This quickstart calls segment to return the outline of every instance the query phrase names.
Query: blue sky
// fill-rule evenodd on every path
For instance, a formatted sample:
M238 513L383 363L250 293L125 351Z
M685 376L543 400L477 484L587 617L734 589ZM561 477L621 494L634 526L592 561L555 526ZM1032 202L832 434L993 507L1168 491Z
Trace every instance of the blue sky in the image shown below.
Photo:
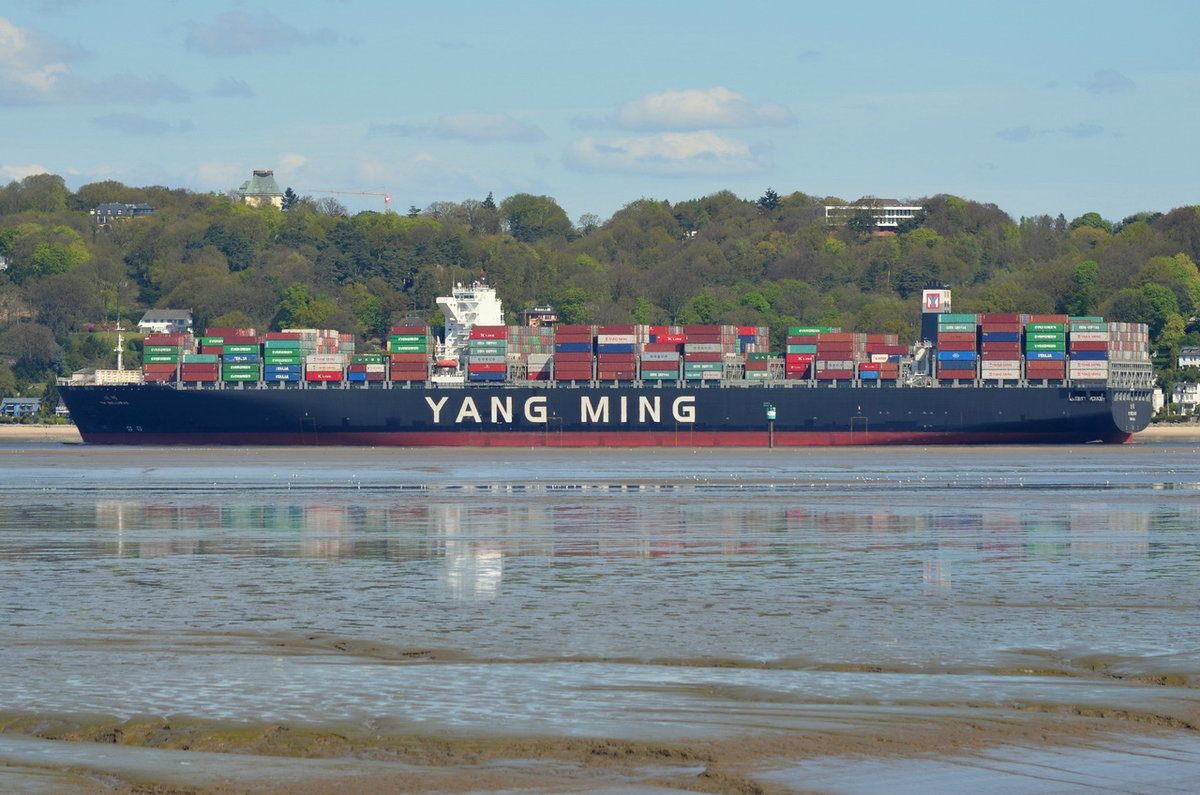
M799 190L814 196L913 198L944 192L995 204L1013 216L1097 212L1114 221L1137 212L1200 203L1200 52L1193 40L1200 25L1200 4L1192 2L872 2L843 3L666 1L405 3L394 0L205 0L0 0L0 182L46 171L62 175L71 187L106 179L207 191L234 189L257 168L274 168L278 183L318 197L332 194L353 211L385 207L380 196L319 193L323 190L388 192L393 209L525 192L553 196L573 220L589 213L605 218L640 197L679 202L727 189L747 198Z

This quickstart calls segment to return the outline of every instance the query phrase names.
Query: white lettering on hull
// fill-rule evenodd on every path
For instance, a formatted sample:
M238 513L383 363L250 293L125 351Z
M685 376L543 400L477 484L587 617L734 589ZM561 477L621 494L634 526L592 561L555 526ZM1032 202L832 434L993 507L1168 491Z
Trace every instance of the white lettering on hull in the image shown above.
M611 397L605 395L593 397L584 395L580 397L578 422L608 424L614 413L621 425L630 423L633 408L638 424L660 424L662 420L662 396L638 396L636 407L630 407L629 396L618 396L615 405ZM491 396L485 416L472 396L462 398L452 423L459 424L468 421L478 424L512 424L515 413L513 396ZM534 396L524 400L520 408L520 414L527 423L544 424L550 419L546 396ZM670 403L671 418L677 423L694 423L696 419L695 396L678 396ZM426 395L425 400L431 411L433 424L443 424L443 412L447 407L449 396L443 396L437 399Z

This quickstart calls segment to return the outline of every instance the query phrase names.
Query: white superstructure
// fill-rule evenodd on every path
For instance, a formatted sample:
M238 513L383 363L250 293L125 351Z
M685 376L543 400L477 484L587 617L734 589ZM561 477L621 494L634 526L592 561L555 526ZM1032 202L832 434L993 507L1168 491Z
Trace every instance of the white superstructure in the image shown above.
M458 364L455 378L461 380L463 376L462 364L469 347L469 336L472 328L477 325L504 325L502 304L494 288L480 282L469 285L455 284L450 296L437 297L436 303L442 309L445 319L445 337L439 348L438 357L440 361L453 360ZM445 380L439 378L435 376L435 380Z

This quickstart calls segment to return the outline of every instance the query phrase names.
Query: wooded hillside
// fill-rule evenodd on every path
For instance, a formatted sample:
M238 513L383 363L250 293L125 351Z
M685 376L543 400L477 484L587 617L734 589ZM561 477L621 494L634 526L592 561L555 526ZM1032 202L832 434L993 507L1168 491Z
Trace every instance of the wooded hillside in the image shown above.
M367 349L394 323L411 315L441 325L434 299L453 285L484 276L496 286L510 315L531 304L554 304L564 322L766 325L778 330L801 323L840 326L845 330L898 333L910 341L919 325L919 289L935 278L953 287L955 311L1099 314L1108 319L1149 323L1163 380L1180 377L1170 368L1179 346L1200 344L1196 310L1200 297L1200 206L1144 213L1113 222L1092 212L1075 219L1044 216L1014 220L997 207L944 194L914 200L926 213L891 236L876 235L862 217L831 227L821 209L842 199L772 191L752 200L724 192L674 204L647 199L634 200L606 221L586 216L574 224L551 197L524 194L435 204L406 214L363 212L348 218L337 202L289 195L289 209L252 208L220 196L160 187L131 188L114 181L85 185L73 194L59 176L37 174L0 190L0 360L0 394L36 394L56 376L86 366L111 366L114 337L89 330L120 321L131 327L147 307L192 309L198 326L323 327L357 333ZM103 202L149 203L154 213L97 226L90 211Z

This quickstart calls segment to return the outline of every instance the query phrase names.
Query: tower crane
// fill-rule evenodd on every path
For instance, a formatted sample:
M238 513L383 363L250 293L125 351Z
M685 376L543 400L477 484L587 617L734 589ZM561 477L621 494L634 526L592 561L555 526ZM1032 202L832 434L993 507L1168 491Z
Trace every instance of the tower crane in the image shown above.
M312 193L347 194L352 195L364 195L379 196L383 197L385 211L390 210L391 195L386 192L352 191L342 190L331 190L311 189L305 192Z

